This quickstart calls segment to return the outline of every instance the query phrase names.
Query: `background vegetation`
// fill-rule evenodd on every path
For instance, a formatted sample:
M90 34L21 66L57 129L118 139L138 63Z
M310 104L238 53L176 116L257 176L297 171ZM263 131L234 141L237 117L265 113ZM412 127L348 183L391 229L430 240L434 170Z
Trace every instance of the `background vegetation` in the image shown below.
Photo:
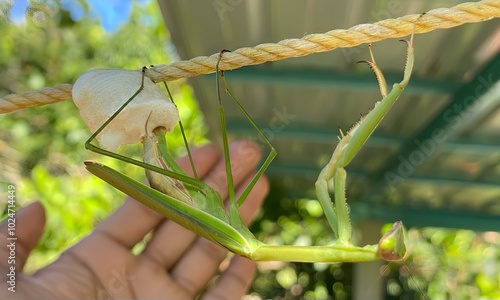
M60 252L74 244L120 204L124 196L98 179L87 173L82 164L85 159L96 159L136 178L143 177L141 170L84 151L83 144L90 134L80 119L77 109L70 100L58 104L28 109L0 116L0 185L5 192L6 182L17 185L18 207L36 199L41 201L47 209L47 223L43 238L33 253L26 267L26 272L32 272L56 259ZM98 67L136 69L144 65L170 63L175 55L155 1L145 1L135 4L128 22L113 33L106 32L98 20L87 12L77 22L57 1L41 4L33 2L23 23L14 23L9 15L11 1L0 3L0 95L35 90L60 83L72 83L85 71ZM457 298L500 298L499 233L477 233L466 230L424 228L409 230L412 254L405 265L390 265L386 270L388 299L404 299L424 298L423 294L432 299ZM352 295L351 264L307 264L265 263L259 265L259 272L249 293L264 298L349 299ZM323 221L322 212L317 202L309 199L292 200L283 198L279 191L273 191L258 220L252 228L258 237L269 242L300 243L304 238L316 244L327 243L324 234L328 227ZM181 111L181 117L188 131L188 137L194 145L206 142L202 115L198 109L190 88L183 80L170 85ZM174 152L181 154L183 150L179 136L169 141ZM127 154L141 156L139 147L126 147ZM5 203L0 201L0 214ZM88 8L85 1L79 1Z

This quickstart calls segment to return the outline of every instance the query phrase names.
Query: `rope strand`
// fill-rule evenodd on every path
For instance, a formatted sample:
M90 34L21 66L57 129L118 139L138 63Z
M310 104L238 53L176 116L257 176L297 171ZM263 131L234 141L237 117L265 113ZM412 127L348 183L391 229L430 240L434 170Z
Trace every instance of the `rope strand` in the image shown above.
M6 113L15 111L30 107L38 106L55 103L69 99L71 99L72 84L61 84L55 87L46 87L37 91L31 91L25 92L19 95L15 94L11 94L4 97L5 98L0 98L0 113Z
M500 0L483 0L478 2L469 2L460 4L451 8L443 8L431 10L424 15L413 14L394 19L387 19L371 24L362 24L346 29L333 30L322 34L311 34L299 39L286 39L276 43L267 43L258 45L254 47L246 47L225 53L220 65L221 70L235 69L245 66L261 64L265 62L304 56L315 53L330 51L337 48L353 47L361 44L375 42L390 38L397 38L411 34L414 29L415 21L419 18L414 33L423 33L438 29L449 28L468 23L480 22L500 16ZM158 65L147 70L145 74L155 82L168 81L215 72L215 67L219 53L208 56L199 56L187 61L181 61L166 65ZM71 98L71 84L63 84L55 87L48 87L40 90L23 93L19 95L13 94L0 98L0 113L6 113L24 108L58 102Z

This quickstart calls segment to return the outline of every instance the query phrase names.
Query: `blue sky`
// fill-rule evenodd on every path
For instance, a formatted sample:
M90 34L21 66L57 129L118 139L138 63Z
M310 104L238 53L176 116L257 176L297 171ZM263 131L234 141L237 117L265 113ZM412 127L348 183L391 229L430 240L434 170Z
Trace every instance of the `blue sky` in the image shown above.
M101 0L87 0L90 7L90 14L91 16L99 19L104 29L109 32L115 32L120 26L128 21L130 15L134 0L109 0L105 1ZM15 0L11 12L11 17L14 22L18 23L22 23L25 17L25 11L29 4L29 0ZM84 10L76 0L62 0L62 7L71 12L71 17L76 21L82 18L84 14ZM144 3L148 0L135 0L139 3Z

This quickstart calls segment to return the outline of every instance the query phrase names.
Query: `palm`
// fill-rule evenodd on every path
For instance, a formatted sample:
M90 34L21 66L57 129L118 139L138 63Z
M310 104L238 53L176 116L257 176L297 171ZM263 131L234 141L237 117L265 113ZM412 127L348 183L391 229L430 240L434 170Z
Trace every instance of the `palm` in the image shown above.
M129 200L109 218L98 225L94 232L75 246L67 251L54 263L40 270L32 276L18 274L15 294L7 294L7 288L1 288L0 296L17 296L23 298L163 298L190 299L197 296L218 270L219 264L226 256L227 251L204 239L200 238L173 222L165 219L159 214L132 200ZM252 262L240 257L235 257L216 283L203 296L207 299L239 298L244 292L252 279L254 267ZM22 267L29 252L36 244L43 228L44 218L43 208L38 202L18 214L18 236L21 247L17 258ZM216 188L226 186L217 175L224 167L213 147L205 147L195 152L195 160L200 176L224 197L226 193L223 188ZM253 168L260 156L256 147L246 143L239 143L232 154L239 168L235 178L238 187L244 187L253 174ZM252 219L267 191L267 181L262 178L242 208L242 214L248 223ZM144 238L151 229L155 231L140 255L131 254L130 249ZM248 155L248 150L238 152L239 147L251 147L256 155ZM6 224L1 224L0 233L6 233ZM188 165L186 160L181 159L180 164L184 166Z

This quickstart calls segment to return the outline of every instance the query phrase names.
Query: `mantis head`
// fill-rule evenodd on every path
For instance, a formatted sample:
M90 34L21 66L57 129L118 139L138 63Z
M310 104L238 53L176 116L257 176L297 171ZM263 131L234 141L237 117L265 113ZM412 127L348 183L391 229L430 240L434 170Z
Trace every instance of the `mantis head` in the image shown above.
M396 221L393 225L391 229L383 235L378 244L379 257L387 261L400 261L405 259L407 252L405 241L405 230L403 225L401 221Z

